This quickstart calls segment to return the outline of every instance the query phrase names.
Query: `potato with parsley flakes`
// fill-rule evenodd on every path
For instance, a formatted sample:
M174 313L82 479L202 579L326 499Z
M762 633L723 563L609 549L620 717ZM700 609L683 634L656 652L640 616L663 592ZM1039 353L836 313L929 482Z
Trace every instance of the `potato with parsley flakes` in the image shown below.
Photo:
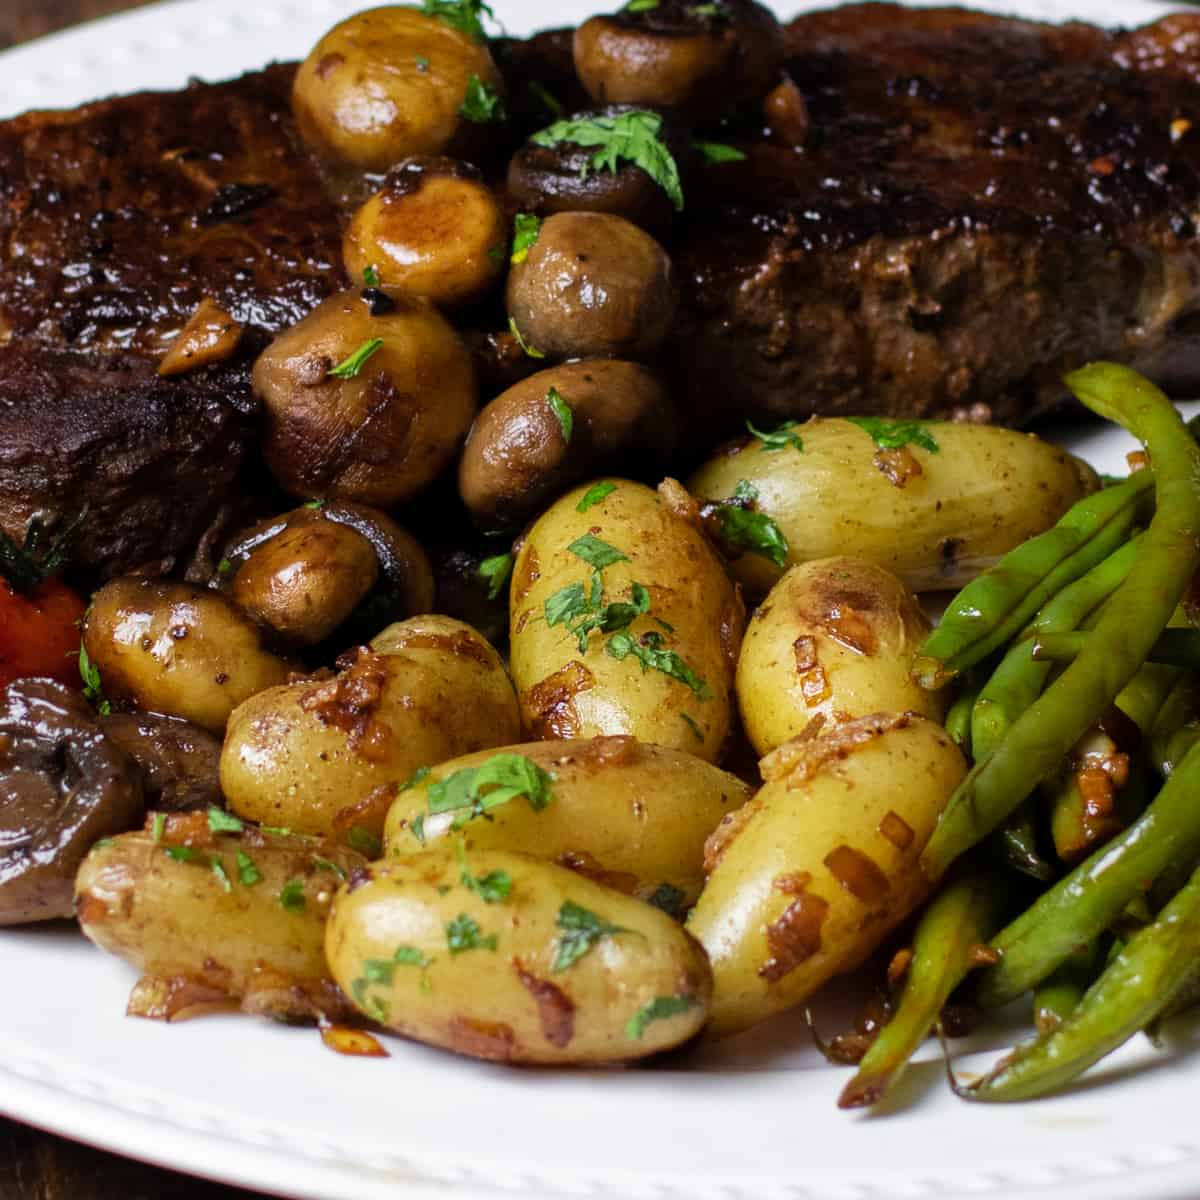
M736 690L744 730L757 753L763 756L805 730L815 717L828 727L842 719L882 711L914 711L938 721L944 717L947 693L920 688L911 677L912 658L931 627L915 598L888 570L857 558L837 556L790 567L749 620L737 667Z
M913 592L959 588L1009 550L1051 526L1071 505L1098 485L1090 468L1061 449L1030 434L993 426L934 421L896 421L870 418L820 418L757 430L742 442L715 454L688 482L689 491L703 504L708 525L730 553L732 574L754 596L763 596L790 565L842 553L865 559L894 572Z
M574 489L559 499L530 527L517 554L510 591L511 674L517 687L526 736L542 740L626 734L714 761L722 749L729 727L733 670L745 620L739 595L705 536L651 488L626 480L610 479Z
M695 900L703 884L703 843L722 818L749 800L750 788L738 778L691 755L622 735L564 741L527 743L454 759L423 775L397 797L388 814L384 840L388 855L411 856L462 837L468 851L502 849L529 853L556 861L677 915Z
M512 1063L585 1064L636 1059L676 1046L695 1035L706 1018L712 977L701 947L679 924L657 909L554 864L527 855L495 850L466 851L457 840L454 846L375 863L338 890L326 932L326 955L335 979L363 1015L394 1032L468 1056Z
M99 947L126 960L143 973L130 998L130 1014L169 1020L200 1007L236 1002L244 1011L282 1018L343 1018L352 1011L329 975L323 951L324 926L335 888L366 861L351 849L287 833L257 830L218 808L206 812L149 815L144 830L99 841L81 865L75 883L76 913L83 932Z
M465 623L440 615L425 615L389 625L368 644L341 657L342 670L332 679L305 679L259 693L233 712L221 756L220 779L229 807L243 818L312 834L346 836L366 852L377 850L386 812L400 785L421 766L517 739L520 726L515 694L498 653L481 635Z
M855 968L929 895L935 883L922 872L918 859L945 805L967 771L963 756L940 725L913 714L876 713L840 724L817 738L797 737L761 761L765 783L753 799L715 831L706 849L709 877L686 926L704 945L714 971L713 1008L708 1028L716 1037L736 1033L778 1012L802 1003L830 978Z

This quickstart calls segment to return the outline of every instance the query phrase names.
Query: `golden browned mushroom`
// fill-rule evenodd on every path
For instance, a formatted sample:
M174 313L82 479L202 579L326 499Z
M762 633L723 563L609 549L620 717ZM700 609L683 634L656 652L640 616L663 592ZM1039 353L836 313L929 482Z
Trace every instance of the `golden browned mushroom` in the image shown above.
M657 0L657 4L631 4L614 15L596 15L582 24L574 34L574 60L579 79L596 103L649 104L683 110L695 118L718 116L743 100L760 97L775 83L784 59L784 36L778 21L767 9L751 0Z
M395 286L445 307L475 300L498 279L504 263L507 235L502 208L474 166L446 157L418 156L404 160L389 173L382 188L355 213L343 239L343 260L352 279L374 276L383 286Z
M535 513L556 493L618 461L621 474L627 475L637 454L667 454L674 446L677 422L657 376L639 364L611 359L595 359L548 368L513 386L483 409L471 432L459 468L459 492L476 522L485 529L513 528Z
M509 315L526 344L551 357L643 355L655 350L666 334L674 315L677 296L670 260L657 241L630 221L607 213L558 213L544 221L524 260L514 265L508 279L506 299Z
M353 289L332 297L274 341L255 363L252 383L264 409L263 452L268 466L284 489L303 497L334 497L388 508L416 494L451 462L475 415L476 385L470 352L450 325L426 300L373 289L365 295Z
M291 102L303 138L329 162L358 169L382 172L410 154L436 154L458 143L478 140L480 129L501 116L503 82L476 20L455 21L394 4L360 13L336 25L317 44L298 70Z

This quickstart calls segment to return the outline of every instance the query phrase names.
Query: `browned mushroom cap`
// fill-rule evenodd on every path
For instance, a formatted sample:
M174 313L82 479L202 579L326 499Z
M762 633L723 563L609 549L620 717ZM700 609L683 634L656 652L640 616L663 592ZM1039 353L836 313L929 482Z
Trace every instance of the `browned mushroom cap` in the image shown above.
M530 139L517 152L508 165L507 188L514 204L520 209L542 215L570 211L587 211L617 214L647 228L660 229L670 224L676 210L663 187L639 167L623 161L615 171L595 168L592 161L597 152L596 147L584 147L568 141L543 146ZM659 114L664 119L659 136L683 173L692 155L690 140L686 129L668 114ZM610 105L602 108L573 113L570 121L599 117L618 117L646 106Z
M574 38L574 59L579 79L596 102L649 104L678 109L697 119L716 116L744 100L760 97L776 82L785 54L783 30L771 12L752 0L660 0L650 5L633 5L612 16L594 16L579 27Z
M512 266L505 295L510 318L528 345L551 357L642 356L656 349L668 332L675 313L677 296L670 259L656 240L633 223L608 213L562 213L546 218L522 262Z
M108 834L127 830L137 823L143 806L139 773L121 749L104 736L92 712L80 694L48 679L16 680L0 691L0 926L72 916L74 873L93 843Z
M221 742L205 730L185 720L149 713L112 713L101 718L99 723L106 737L128 755L140 769L147 808L170 812L199 810L222 805L218 776Z
M461 496L476 522L484 529L513 528L535 512L557 492L604 469L619 456L620 470L626 475L639 454L665 455L674 447L676 424L668 398L653 372L637 364L608 358L564 364L542 371L512 387L485 407L475 424L460 462L459 483Z

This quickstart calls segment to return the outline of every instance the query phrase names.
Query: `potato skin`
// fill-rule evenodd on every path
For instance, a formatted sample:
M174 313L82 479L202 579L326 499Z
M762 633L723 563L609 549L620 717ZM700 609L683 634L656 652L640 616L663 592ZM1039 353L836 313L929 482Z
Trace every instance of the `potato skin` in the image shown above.
M441 20L406 6L385 6L357 14L340 23L323 36L298 69L293 89L292 106L303 139L328 161L360 169L382 172L409 154L442 152L461 136L477 135L459 113L471 74L477 75L484 84L503 92L503 80L486 46Z
M83 643L89 657L99 671L106 695L113 700L128 700L148 711L181 718L220 734L233 708L256 693L285 681L291 668L287 662L263 649L258 627L221 595L190 584L124 576L108 583L95 594L83 625Z
M471 852L461 864L449 849L371 864L366 882L357 879L337 893L326 935L327 957L335 979L366 1015L398 1033L469 1056L515 1063L582 1064L635 1059L681 1044L700 1028L706 1015L711 986L710 969L698 944L672 919L656 909L553 864L529 856L494 850ZM625 932L608 932L571 963L555 968L565 932L558 923L564 905L576 905ZM477 879L504 872L512 885L507 897L489 902L463 884L464 874ZM648 1004L665 997L678 998L682 1011L645 1024L639 1036L628 1025ZM475 922L476 939L496 939L494 944L451 950L451 932Z
M554 742L528 743L462 757L435 767L427 778L399 795L391 807L384 830L387 854L408 857L461 836L468 851L500 849L527 853L573 866L646 900L662 888L675 889L676 911L694 902L703 883L704 842L722 818L748 801L752 790L735 776L682 752L617 736ZM470 820L457 832L451 829L455 812L428 814L429 786L458 771L479 766L497 753L520 754L554 776L551 802L539 811L520 798L490 811L491 820ZM424 815L418 837L413 818Z
M875 461L881 451L865 430L842 418L816 418L796 428L804 449L769 450L755 437L712 458L688 481L691 494L709 501L732 497L738 481L745 480L758 490L757 508L775 520L790 545L787 565L846 553L884 566L915 592L959 588L1009 550L1049 527L1073 503L1095 487L1095 476L1084 464L1036 436L998 427L933 421L920 423L940 447L936 455L912 443L905 447L922 471L897 487ZM745 552L731 564L732 574L756 597L766 593L783 571L763 556Z
M737 666L736 687L743 727L758 755L763 756L802 732L817 715L829 726L843 719L881 711L913 711L940 722L945 714L946 694L919 688L911 677L911 660L931 626L915 599L892 573L864 560L842 556L801 563L786 572L749 620Z
M514 690L494 649L469 626L444 616L421 616L387 627L330 682L302 681L265 691L234 711L221 755L220 782L230 808L245 819L322 836L335 832L339 815L346 811L347 826L371 839L380 836L391 795L420 767L516 739L519 726ZM383 786L382 800L358 813L347 812Z
M328 299L271 343L254 364L251 383L264 408L262 449L269 469L283 488L300 497L345 499L388 508L410 497L430 483L453 458L475 415L477 391L473 365L463 341L435 308L419 298L390 293L393 310L375 317L358 290L349 290ZM383 342L352 379L335 377L329 372L376 338Z
M560 498L529 529L515 561L510 604L510 664L527 736L536 740L627 734L715 761L729 730L733 670L745 620L740 598L703 534L676 513L652 489L630 481L612 480L616 489L580 514L576 509L589 489L581 486ZM650 609L617 634L591 632L584 654L565 624L549 625L545 619L545 603L563 588L577 583L590 590L593 567L567 548L586 534L602 540L625 556L602 570L603 603L629 602L635 581L648 590ZM671 674L643 666L632 652L618 661L606 648L616 636L678 655L703 683L703 695Z
M128 833L96 844L75 877L76 909L82 930L98 947L124 959L143 973L130 1006L139 1015L169 1017L189 998L211 1002L224 998L240 1001L243 1010L284 1017L344 1017L350 1008L332 981L324 958L324 926L334 891L341 879L366 865L363 857L343 847L254 830L204 837L204 817L199 815L202 846L194 846L195 861L176 861L167 851L168 841L157 842L148 832ZM248 884L239 865L238 852L247 857L260 879ZM228 889L211 864L218 861L228 882ZM283 888L293 884L284 904Z
M916 715L876 714L845 723L820 739L790 741L761 763L767 783L709 842L710 878L688 920L688 929L702 942L712 962L715 984L710 1030L716 1037L735 1033L806 999L829 978L853 968L926 898L934 885L919 869L918 858L951 794L967 773L964 758L941 727Z

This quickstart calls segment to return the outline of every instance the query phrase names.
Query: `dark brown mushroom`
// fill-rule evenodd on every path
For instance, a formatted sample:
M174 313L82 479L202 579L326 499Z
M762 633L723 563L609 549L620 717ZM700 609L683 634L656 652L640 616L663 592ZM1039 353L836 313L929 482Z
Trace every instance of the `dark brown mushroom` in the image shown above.
M122 750L105 736L82 695L48 679L25 679L12 682L0 692L0 926L72 916L75 872L92 845L103 836L135 827L142 810L142 790L138 770Z
M211 733L187 721L151 713L112 713L101 718L100 725L106 737L128 755L140 770L147 807L166 812L182 812L222 806L218 775L221 744Z

